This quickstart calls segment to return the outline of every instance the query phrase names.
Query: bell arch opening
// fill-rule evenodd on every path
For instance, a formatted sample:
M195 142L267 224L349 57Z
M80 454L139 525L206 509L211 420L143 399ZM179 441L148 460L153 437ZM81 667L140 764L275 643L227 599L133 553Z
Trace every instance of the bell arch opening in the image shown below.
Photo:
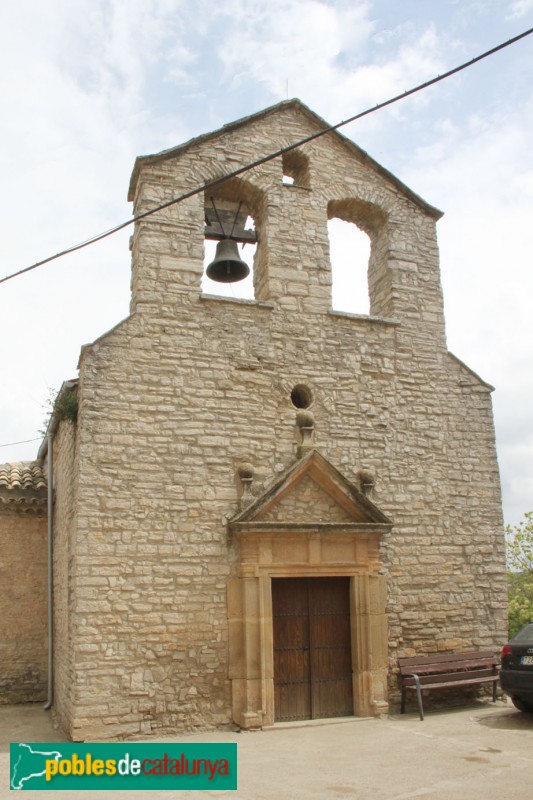
M332 308L336 310L359 314L368 315L370 310L370 302L368 286L368 269L371 247L371 241L367 234L355 224L336 217L328 220L328 231L332 277Z
M260 213L262 193L246 181L235 179L225 183L204 195L204 269L201 282L202 293L223 297L239 299L255 299L258 264L261 258L260 247ZM250 271L243 279L239 278L246 268ZM232 275L237 279L232 281Z
M385 265L386 217L385 213L375 205L356 199L350 199L330 201L328 205L328 230L332 279L332 306L334 310L364 315L379 313L375 286Z

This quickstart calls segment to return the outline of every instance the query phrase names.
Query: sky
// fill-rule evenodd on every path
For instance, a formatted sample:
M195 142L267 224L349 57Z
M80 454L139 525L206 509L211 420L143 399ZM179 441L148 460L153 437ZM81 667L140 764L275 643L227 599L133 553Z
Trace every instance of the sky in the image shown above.
M0 278L131 218L132 208L125 198L135 157L166 149L283 100L297 96L331 125L430 79L533 26L533 0L297 0L42 0L20 0L0 5ZM514 525L533 507L533 342L530 326L533 282L533 39L532 35L444 82L341 130L430 204L445 212L438 228L449 349L495 388L493 398L505 520ZM0 285L0 462L35 459L51 398L65 380L76 377L79 350L128 315L130 292L129 230ZM343 286L355 270L350 263L336 279L338 308L350 294Z

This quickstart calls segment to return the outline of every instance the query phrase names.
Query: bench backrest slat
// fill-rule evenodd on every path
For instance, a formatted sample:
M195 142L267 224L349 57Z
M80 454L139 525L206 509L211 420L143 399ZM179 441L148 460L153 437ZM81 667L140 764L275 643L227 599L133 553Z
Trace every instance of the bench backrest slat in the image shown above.
M461 682L465 680L477 680L494 678L495 674L491 668L486 669L472 670L427 675L419 675L419 679L422 686L427 683L448 683ZM413 677L403 676L403 684L407 686L411 686L415 685L415 681Z
M445 653L439 653L415 656L416 657L400 657L397 662L401 665L412 663L439 663L445 661L460 661L467 660L471 658L479 659L488 658L495 658L494 652L490 650L472 651Z
M499 657L490 651L438 654L421 657L398 658L398 662L401 675L411 674L415 672L419 674L435 674L463 670L470 670L481 667L495 667L499 662Z
M439 674L445 672L451 672L456 671L463 672L472 670L478 668L485 668L492 670L498 665L498 658L494 658L490 660L473 660L462 662L443 662L439 665L429 664L412 664L399 667L401 675L407 675L415 673L420 674Z

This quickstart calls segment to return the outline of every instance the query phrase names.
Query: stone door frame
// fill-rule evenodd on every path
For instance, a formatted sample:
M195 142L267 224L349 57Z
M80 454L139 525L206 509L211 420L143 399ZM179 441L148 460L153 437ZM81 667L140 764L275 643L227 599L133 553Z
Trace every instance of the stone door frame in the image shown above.
M282 525L278 531L259 532L251 529L237 533L240 544L240 576L228 582L229 647L229 674L232 690L232 712L234 722L244 729L260 728L274 724L273 628L271 578L343 576L350 577L350 610L353 680L354 716L380 715L388 710L387 693L388 649L387 621L385 612L387 596L386 577L379 574L379 561L370 557L370 553L379 554L379 537L385 531L374 529L379 526L355 524L351 530L286 529ZM339 550L346 552L352 550L353 558L342 560L334 557ZM298 553L299 557L291 556L291 551ZM305 550L308 558L302 557Z
M238 545L238 575L228 582L229 677L231 683L233 721L244 729L259 728L274 724L273 625L271 583L273 578L349 577L354 716L378 715L387 711L388 635L386 613L387 590L386 577L381 574L380 541L383 534L390 532L393 523L365 495L317 451L313 450L297 460L260 496L247 503L242 511L228 523L228 532ZM320 511L311 503L298 504L298 491L304 479L310 479L327 499L326 507ZM320 515L335 515L334 508L343 510L337 521L325 521Z

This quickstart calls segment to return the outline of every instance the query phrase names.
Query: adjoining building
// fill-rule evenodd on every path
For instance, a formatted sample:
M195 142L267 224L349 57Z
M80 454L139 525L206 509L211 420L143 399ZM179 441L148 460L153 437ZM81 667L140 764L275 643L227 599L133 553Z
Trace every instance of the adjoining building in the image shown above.
M506 635L506 579L500 489L489 386L447 350L435 227L440 214L344 136L334 130L203 192L138 220L132 239L131 314L81 352L78 378L65 386L28 485L28 509L52 459L53 487L53 709L60 724L73 740L170 733L233 723L249 730L287 719L381 714L398 701L397 657L416 653L498 647ZM327 124L299 101L287 101L170 150L136 159L129 195L136 216L324 129ZM355 223L372 241L368 267L369 315L333 312L327 221L333 217ZM230 299L202 293L205 238L212 238L217 210L222 226L233 218L233 235L241 241L258 240L253 269L254 300ZM31 531L24 501L8 503L10 487L0 474L0 524L4 541L24 536L26 565L17 584L26 592L44 580L44 519ZM45 643L35 653L34 699L43 694ZM8 680L15 684L34 669L28 650ZM24 642L27 629L11 630L13 641ZM256 223L253 237L241 222L248 216ZM17 597L8 593L5 620Z

